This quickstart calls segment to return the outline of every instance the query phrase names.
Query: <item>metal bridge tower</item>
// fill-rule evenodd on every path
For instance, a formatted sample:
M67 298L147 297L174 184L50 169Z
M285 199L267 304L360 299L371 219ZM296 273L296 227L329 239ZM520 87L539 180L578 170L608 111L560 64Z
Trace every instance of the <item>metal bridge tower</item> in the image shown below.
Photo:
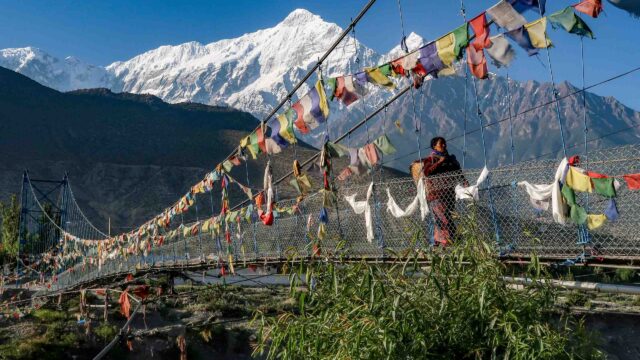
M62 250L60 238L62 235L60 229L65 230L68 216L69 190L68 176L66 172L62 180L36 179L30 179L28 170L24 170L23 177L20 202L21 206L19 224L17 264L16 269L18 285L21 274L21 267L28 266L37 270L39 261L43 260L43 254L55 254ZM54 219L54 225L49 219Z

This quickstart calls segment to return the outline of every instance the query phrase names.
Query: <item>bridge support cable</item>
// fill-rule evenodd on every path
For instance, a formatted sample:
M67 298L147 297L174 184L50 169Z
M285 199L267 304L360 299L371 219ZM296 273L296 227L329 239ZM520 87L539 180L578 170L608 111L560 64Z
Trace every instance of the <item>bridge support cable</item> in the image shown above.
M598 82L585 87L584 89L579 89L558 97L557 100L550 100L513 114L512 118L514 122L523 115L527 114L534 111L554 104L565 99L581 94L591 89L630 75L636 72L640 71L640 66L638 66ZM636 124L628 127L611 132L600 137L589 140L588 142L592 142L640 126L640 124ZM497 125L509 120L509 116L495 121L486 123L482 126L486 128ZM388 160L387 164L407 157L416 154L418 151L414 151L393 158ZM551 152L533 157L527 160L533 160L554 154L556 152ZM461 138L466 134L459 134L447 139L448 142ZM472 130L467 131L466 136L480 131L480 127ZM578 147L577 146L572 146L567 146L567 149Z
M484 165L486 169L488 163L487 156L486 143L483 123L484 113L481 111L478 94L477 83L475 76L471 75L476 107L476 114L479 120L481 132L481 136ZM496 241L499 246L501 245L500 232L499 225L496 219L496 215L493 196L491 188L491 173L486 178L488 196L489 198L489 205L495 233ZM464 5L464 0L460 0L461 14L465 23L467 22L465 6ZM466 86L469 75L469 67L465 65L465 94L467 90ZM470 56L467 52L466 57Z

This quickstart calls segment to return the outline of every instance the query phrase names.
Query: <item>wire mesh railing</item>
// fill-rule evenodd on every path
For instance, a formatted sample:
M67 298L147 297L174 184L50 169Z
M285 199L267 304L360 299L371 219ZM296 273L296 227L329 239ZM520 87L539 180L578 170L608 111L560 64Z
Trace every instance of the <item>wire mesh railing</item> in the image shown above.
M459 241L459 233L471 229L496 244L496 256L527 256L533 253L557 260L594 256L612 259L640 259L640 229L637 218L640 213L640 191L629 190L621 179L616 197L619 219L593 230L569 221L565 224L555 223L550 209L545 211L534 208L525 189L516 184L522 180L534 184L551 184L554 180L559 160L542 160L490 169L490 182L480 183L477 200L460 200L455 197L454 185L477 182L481 170L464 171L459 174L426 178L429 211L423 221L418 210L413 215L395 218L387 208L388 192L402 210L416 198L418 190L412 178L397 178L374 184L369 201L373 238L368 241L365 214L356 214L345 199L346 195L356 195L356 201L365 201L369 184L338 188L335 202L328 206L328 220L322 239L317 234L320 210L326 203L321 193L310 195L298 204L298 211L291 215L279 213L271 226L264 225L256 218L229 227L231 246L227 246L225 235L206 232L191 236L180 236L150 249L146 254L119 256L100 265L79 262L59 274L52 290L62 289L109 275L133 272L141 268L181 266L214 262L220 264L227 263L230 255L236 265L285 259L295 256L306 258L314 255L324 257L340 257L378 259L410 249L422 249L426 252L442 243ZM589 153L588 162L581 164L584 169L620 179L626 174L640 173L640 145L631 145ZM609 200L594 193L576 193L578 202L590 213L602 214ZM294 205L295 199L278 202L279 208Z

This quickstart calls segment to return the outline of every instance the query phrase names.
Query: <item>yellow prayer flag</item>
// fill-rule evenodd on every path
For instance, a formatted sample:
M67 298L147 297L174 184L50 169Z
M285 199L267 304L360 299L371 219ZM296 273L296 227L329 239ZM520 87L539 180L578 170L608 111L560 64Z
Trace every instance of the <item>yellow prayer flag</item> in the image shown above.
M190 235L191 228L189 227L185 227L183 230L183 237L186 237Z
M468 24L465 23L448 34L440 38L436 42L437 53L443 64L447 67L451 65L453 61L459 58L461 51L468 44Z
M277 115L277 119L280 124L279 135L284 139L291 144L292 144L296 143L296 139L291 125L288 118L283 114Z
M547 21L546 16L537 20L524 25L527 32L528 32L532 45L536 48L546 48L552 46L551 40L547 37L546 33Z
M242 138L240 142L240 147L244 148L248 146L249 142L250 141L249 136L245 136L247 137Z
M451 76L456 74L456 70L454 66L449 66L442 69L438 72L438 76Z
M384 87L391 90L395 89L395 85L391 79L382 73L380 69L376 67L377 68L366 68L365 70L368 80L371 82Z
M317 80L315 87L318 93L319 99L319 106L322 112L325 119L327 119L329 115L329 108L323 84L321 80Z
M454 51L455 40L455 36L453 33L449 33L436 41L436 46L438 53L438 55L442 61L445 66L450 66L456 58Z
M228 254L228 259L230 271L233 274L235 274L235 271L233 261L233 256L230 254Z
M210 228L211 220L212 219L208 219L204 221L201 228L202 232L208 232Z
M607 220L606 215L602 214L595 215L590 213L587 217L587 225L589 230L593 230L603 226L606 221Z
M566 178L566 184L572 189L576 191L589 192L593 192L593 186L590 177L582 173L574 168L575 167L570 166Z

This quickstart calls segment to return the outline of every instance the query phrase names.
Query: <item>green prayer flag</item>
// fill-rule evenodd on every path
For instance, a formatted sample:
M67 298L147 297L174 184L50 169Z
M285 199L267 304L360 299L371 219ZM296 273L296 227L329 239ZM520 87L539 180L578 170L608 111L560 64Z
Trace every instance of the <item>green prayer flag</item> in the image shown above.
M379 69L382 73L383 75L388 76L394 76L395 74L390 63L388 63L379 67Z
M610 198L615 197L616 193L614 185L614 178L591 178L594 188L595 192L605 197Z
M575 194L574 190L571 188L566 184L564 184L561 191L564 198L569 206L574 206L576 205L576 201Z
M260 152L260 148L258 142L258 136L256 132L254 132L249 135L248 143L249 142L248 146L247 147L249 150L253 159L257 159L257 154L261 153Z
M561 27L568 32L582 36L587 36L593 39L594 35L589 27L579 16L575 14L573 7L569 6L563 10L559 11L548 16L549 21L554 29L557 27Z
M586 223L587 219L587 213L584 208L578 205L573 205L571 208L570 212L570 216L574 223L581 225Z
M327 142L326 145L327 152L331 158L340 157L347 155L349 153L347 148L343 145L337 144L331 142Z
M382 135L374 141L374 143L383 154L386 155L392 154L396 152L395 148L392 144L389 139L386 135Z
M294 178L290 180L289 183L298 193L298 194L302 194L302 193L299 186L297 179Z
M336 78L329 78L326 83L327 89L328 87L329 100L332 101L334 100L335 95L334 95L336 87Z

